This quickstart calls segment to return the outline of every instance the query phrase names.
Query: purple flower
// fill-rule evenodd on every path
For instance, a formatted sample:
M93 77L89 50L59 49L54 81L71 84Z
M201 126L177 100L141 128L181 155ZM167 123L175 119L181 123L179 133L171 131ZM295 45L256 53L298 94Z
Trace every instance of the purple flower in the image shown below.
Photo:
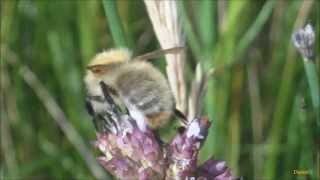
M231 174L224 161L219 161L211 159L199 167L197 165L197 158L202 144L205 140L207 136L209 128L211 124L207 118L196 118L186 124L182 131L178 131L176 135L168 145L159 142L154 133L146 124L143 119L139 119L139 126L136 120L126 114L122 113L117 106L113 104L113 110L109 117L117 123L109 123L103 120L98 123L101 127L97 127L97 138L95 145L103 154L97 159L104 168L118 179L140 179L142 180L153 179L151 180L196 178L205 179L232 179ZM111 97L109 103L113 103Z
M102 156L97 159L105 169L119 179L177 179L192 178L190 177L208 179L232 179L230 171L225 162L212 159L209 160L199 167L197 165L197 157L201 146L207 135L210 124L209 120L205 118L194 119L182 132L178 132L169 145L165 145L161 146L151 130L147 128L143 131L134 123L129 122L135 122L127 118L121 119L128 122L122 123L117 134L110 132L101 132L97 133L97 140L95 144L98 149L102 152Z

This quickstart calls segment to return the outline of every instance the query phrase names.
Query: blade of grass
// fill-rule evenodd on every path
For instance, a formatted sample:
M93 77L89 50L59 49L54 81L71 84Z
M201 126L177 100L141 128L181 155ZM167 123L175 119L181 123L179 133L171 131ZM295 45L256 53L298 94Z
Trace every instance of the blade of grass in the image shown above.
M254 22L249 29L241 39L239 45L233 48L235 49L228 58L225 58L225 63L227 60L229 64L235 62L236 59L240 59L245 51L261 30L263 26L264 25L271 14L275 1L268 1L263 7L259 14L258 13L258 17ZM239 150L240 146L235 146L240 143L240 139L239 135L235 135L235 131L236 132L240 133L241 132L236 130L239 128L240 130L240 126L235 127L237 126L236 125L239 120L239 116L236 114L240 112L234 112L230 119L231 121L233 118L233 123L230 123L230 136L232 137L230 143L235 147L231 147L230 156L233 163L232 168L233 166L235 170L236 169L239 156ZM228 15L229 17L230 22L228 21L226 25L227 27L236 22L238 16L239 15L230 17L232 15ZM232 31L229 26L229 28L224 28L227 30L224 34L229 36L225 38L227 42L229 39L230 43L235 40L231 40L230 34ZM230 6L230 11L233 10L235 14L240 11L235 7L237 7L234 2L234 6ZM242 72L237 72L234 76L236 79L238 76L242 76ZM229 48L229 50L232 49L232 44ZM237 89L240 90L241 85ZM236 94L236 90L232 91ZM232 33L236 35L236 32ZM235 35L233 38L237 37ZM234 137L239 137L235 139ZM235 27L232 29L236 29Z
M229 132L228 137L229 135L230 149L229 155L230 157L230 164L234 166L233 172L238 174L239 172L239 166L238 164L240 159L241 141L241 127L243 126L240 120L241 117L242 103L244 97L240 95L244 93L243 89L244 83L244 69L242 68L235 68L233 73L231 88L230 100L229 111L229 119L228 126Z
M198 15L197 19L199 19L198 25L199 29L199 34L203 51L204 55L203 61L208 62L210 62L211 58L211 52L213 48L213 46L215 42L216 30L215 32L216 26L215 28L216 6L216 2L214 1L208 0L204 0L199 2L199 6Z
M11 80L12 80L10 76L6 65L7 65L4 61L6 55L5 54L4 46L9 44L12 38L12 34L10 33L12 29L12 25L14 18L16 3L15 1L7 1L1 2L1 6L0 8L1 12L0 23L0 34L1 41L0 52L0 89L0 115L1 121L0 125L1 143L1 155L3 159L3 163L1 165L1 169L0 178L14 178L20 172L20 168L17 163L16 154L13 138L15 134L13 132L11 128L13 122L17 120L17 108L16 104L15 94L11 92L12 88Z
M288 134L291 134L285 138L287 142L286 141L287 147L288 149L292 149L291 151L287 152L283 158L285 162L284 161L284 165L285 169L291 170L297 169L296 163L297 164L298 163L297 154L301 153L299 146L301 144L299 138L303 141L307 140L303 138L305 138L306 137L301 137L300 132L299 134L301 128L299 125L299 116L301 105L301 96L297 95L296 94L293 105L292 112L289 118L290 118L288 125ZM292 172L284 174L284 179L290 179L294 178L294 174ZM301 127L304 128L306 127Z
M320 137L320 107L319 103L320 99L319 78L318 80L319 75L317 72L317 70L315 62L309 61L311 60L304 59L304 66L308 81L311 98L312 104L314 108L316 123L317 127L316 128L316 137ZM319 152L320 145L318 141L318 144L315 144L315 147L318 148L318 151L315 150L316 151L311 151L311 153L306 153L308 154L312 154L312 152L316 153L315 157L318 161L314 162L313 166L314 166L312 175L313 175L315 179L320 176L320 172L315 169L318 167L320 167L319 165L320 151ZM302 159L300 163L299 167L303 169L304 168L308 165L307 163L309 162L308 159ZM305 151L309 151L310 149L314 150L312 148L305 148L304 147ZM302 156L307 156L304 154L302 154ZM312 165L308 168L311 169ZM305 134L308 131L304 131Z
M317 121L317 134L320 135L320 95L319 80L319 76L315 62L310 61L305 59L304 62L304 66L308 82L310 90L311 99L313 107L314 107L315 117Z
M7 59L9 64L15 67L19 67L19 74L35 93L43 104L53 119L61 129L69 140L70 142L80 154L86 163L88 167L94 176L99 179L110 179L105 172L98 164L92 153L91 153L83 139L78 132L70 122L67 117L62 110L55 100L40 81L34 72L29 69L26 65L21 64L16 55L12 55L16 53L11 53L11 59Z
M128 45L126 38L125 32L122 24L120 18L117 7L116 2L117 1L111 0L103 0L103 5L104 11L106 15L108 22L108 27L110 28L114 43L116 47L127 47Z
M241 97L237 94L243 94L241 90L243 85L242 83L243 75L243 71L240 69L234 69L234 74L232 79L233 85L229 87L232 89L232 95L230 103L229 134L229 141L231 145L230 152L229 156L232 164L231 168L234 167L234 171L238 172L238 162L240 159L240 128L241 128L240 124L241 102ZM267 1L264 5L262 9L259 13L257 17L241 39L239 43L235 48L234 56L232 61L235 62L242 57L245 51L253 41L264 25L270 16L274 5L275 1Z
M212 55L212 51L214 47L216 32L215 20L216 16L216 6L217 2L209 0L199 1L199 6L198 15L197 19L199 19L198 25L199 29L199 34L201 42L202 56L199 56L200 60L204 63L204 70L205 72L209 70L211 68L213 68ZM207 93L205 102L206 104L206 110L211 122L215 122L214 113L213 108L214 110L214 100L213 85L214 85L212 80L211 79L208 83ZM213 142L212 136L209 136L207 139L208 142ZM207 149L209 154L209 152L212 148L208 147L208 148L203 147L204 151Z
M1 48L1 55L0 59L1 63L0 70L1 68L0 75L1 76L0 87L1 94L0 103L1 120L0 127L1 131L0 132L1 136L0 141L1 139L1 149L3 153L3 164L5 171L5 177L10 178L14 178L20 172L20 168L18 165L16 157L16 146L14 146L13 135L14 137L13 129L18 117L17 110L15 95L11 92L12 88L12 80L8 72L7 64L3 62L6 56L5 54L6 52L3 45Z
M8 32L11 32L14 16L13 17L14 10L15 12L16 1L3 1L5 2L1 2L1 8L0 6L1 11L1 15L0 20L1 20L0 25L1 25L0 30L1 44L4 43L10 43L7 41L10 41L10 38L9 38L11 34Z
M247 75L248 77L248 87L250 102L251 117L252 129L252 135L253 143L254 141L252 156L253 154L253 169L254 167L253 174L255 179L257 179L261 177L262 171L263 157L261 155L261 151L256 150L255 146L261 143L262 143L262 139L264 130L263 126L264 124L263 107L261 101L261 97L260 84L259 79L258 66L257 62L253 62L248 65ZM257 59L257 56L253 58Z
M89 60L94 54L96 50L96 46L97 42L96 43L97 38L96 33L97 35L96 27L97 23L96 19L97 15L96 13L98 9L98 5L97 1L89 1L87 2L78 2L77 5L78 15L77 13L78 22L79 34L80 44L82 59L83 64L85 65L87 64Z
M276 2L277 1L272 0L270 1L266 1L266 2L253 23L248 30L243 36L239 42L238 46L237 44L237 49L235 54L237 54L237 57L242 57L242 56L245 51L249 46L261 30L264 24L265 24L272 13L273 8Z
M315 161L313 158L317 151L317 147L315 143L313 141L311 128L313 123L309 121L307 113L307 109L300 105L300 106L297 110L297 112L299 120L298 124L300 133L299 132L300 141L297 142L303 142L303 144L299 143L300 147L300 158L296 160L300 161L299 162L297 167L295 168L298 170L307 170L311 179L317 179L316 174L317 170L319 170L315 165ZM300 94L299 94L301 99L302 98Z
M195 56L197 61L198 60L200 59L197 59L201 57L201 47L199 42L197 38L196 37L195 31L193 30L191 22L188 17L187 12L185 8L184 3L186 1L177 1L178 8L180 17L181 17L182 25L183 29L186 34L186 38L190 47L191 50L194 55L194 58Z
M74 124L78 127L82 129L87 129L88 121L79 121L85 113L83 104L79 103L78 97L82 97L81 90L81 81L78 65L75 61L76 59L73 54L74 48L72 43L73 41L69 31L65 29L64 33L59 33L56 31L48 31L48 45L52 60L50 61L54 71L53 76L58 80L61 94L59 97L61 97L62 105L68 115ZM63 44L61 39L65 39ZM82 132L86 134L86 131ZM84 123L87 122L87 124Z
M209 139L214 138L213 142L207 142L211 144L211 149L213 154L218 157L225 158L230 166L234 173L237 174L238 169L239 145L238 139L240 141L239 129L232 134L231 129L236 129L240 127L235 125L230 129L228 121L228 114L230 102L230 95L232 91L231 81L233 76L233 71L229 71L216 78L211 83L215 83L210 87L209 83L210 92L207 93L214 93L214 115L216 120L211 129L211 134L208 135ZM235 46L235 42L240 32L238 24L238 18L246 8L248 2L244 1L232 1L228 3L228 10L224 19L225 23L222 23L224 27L218 29L224 29L220 33L220 37L215 49L211 52L213 56L212 64L216 67L220 65L224 65L231 64L234 59ZM228 151L225 151L225 148L230 145L232 147L228 147ZM207 111L212 111L212 107L211 109L207 109ZM232 137L238 137L235 139Z
M207 111L212 112L215 118L215 122L211 128L210 133L208 137L211 141L213 138L213 142L207 141L210 145L211 152L216 156L221 157L227 159L229 165L232 160L225 158L232 156L228 153L232 153L229 147L229 152L225 151L226 145L230 143L228 140L228 130L227 115L229 104L231 87L231 83L232 71L228 71L228 72L216 78L208 84L208 89L209 87L208 93L214 93L213 104L214 104L211 108L207 107ZM220 65L225 65L232 61L233 61L235 44L234 43L239 33L236 27L238 23L235 17L239 17L242 11L245 9L247 2L243 1L233 1L229 3L229 9L227 12L226 19L224 19L225 23L222 23L225 27L218 29L226 29L221 34L219 40L212 54L213 58L212 63L214 68ZM231 168L236 170L235 163L231 163ZM236 162L236 160L232 162Z
M25 66L22 66L20 70L20 74L23 78L34 91L44 104L44 105L57 123L69 139L70 141L75 147L79 152L86 162L89 168L94 176L99 179L106 179L107 177L106 175L95 159L80 136L77 131L69 121L62 111L51 96L38 80L34 73L29 69Z
M288 119L286 115L290 112L289 110L292 104L294 93L293 89L294 85L294 77L297 72L296 63L292 62L295 58L293 46L290 45L291 43L289 39L288 49L287 52L286 61L281 80L280 87L275 108L272 127L268 139L272 146L268 150L268 157L265 166L264 177L274 179L277 177L277 168L278 164L277 161L279 153L281 147L280 140L283 134L283 128ZM292 5L298 8L298 13L296 13L296 20L294 23L293 30L297 29L297 27L301 27L307 17L309 11L312 6L312 1L305 1L300 5L301 2L292 1Z
M266 23L270 16L275 3L275 1L267 1L263 6L257 17L241 39L240 40L236 49L235 56L237 57L234 59L241 59L246 50L256 37L261 30L264 24ZM238 128L240 129L238 122L240 117L238 116L236 112L234 112L231 119L233 119L233 120L230 125L231 125L230 128L233 129L231 135L234 135ZM234 158L231 159L236 159L236 154L240 152L235 150L233 154ZM239 71L240 75L235 75L235 78L239 77L242 75ZM261 168L261 166L259 169L258 165L254 167L256 167L259 172ZM255 160L259 161L259 159L255 155ZM235 144L235 140L231 141L234 142L231 144ZM237 128L233 127L238 124ZM242 88L238 87L238 91ZM256 119L252 119L252 121L256 121ZM234 98L238 99L237 98L236 95ZM238 140L238 143L240 143L240 140ZM240 107L239 105L239 109L241 109ZM256 177L258 176L260 175L256 175ZM238 149L240 148L239 146Z
M203 0L205 1L199 1L199 6L198 10L197 19L199 19L198 25L199 29L199 37L200 35L202 54L198 57L203 63L205 72L209 70L209 69L213 67L212 56L212 51L214 48L216 32L215 20L216 16L216 7L217 1ZM207 83L207 91L206 95L205 102L206 113L213 124L215 124L215 112L214 101L215 95L213 87L214 83L211 78ZM203 161L209 158L212 154L213 145L214 139L213 130L210 130L208 136L205 144L201 151L200 161Z

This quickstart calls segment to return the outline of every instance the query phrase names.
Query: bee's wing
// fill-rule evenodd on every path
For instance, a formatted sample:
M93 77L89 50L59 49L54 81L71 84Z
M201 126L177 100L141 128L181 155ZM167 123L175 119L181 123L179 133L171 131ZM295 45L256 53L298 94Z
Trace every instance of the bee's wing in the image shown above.
M185 48L183 47L172 47L174 48L163 49L157 50L147 53L143 55L137 56L131 60L135 61L140 61L153 59L158 58L166 54L172 54L177 53L183 50Z

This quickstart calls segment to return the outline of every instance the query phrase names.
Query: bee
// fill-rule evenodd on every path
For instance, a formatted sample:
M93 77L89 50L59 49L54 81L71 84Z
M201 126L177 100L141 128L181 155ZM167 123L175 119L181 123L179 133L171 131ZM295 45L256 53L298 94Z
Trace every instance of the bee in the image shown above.
M147 60L156 58L167 53L175 53L183 49L182 47L177 47L173 48L155 51L143 55L132 58L131 53L128 49L112 49L97 54L88 65L84 80L87 92L87 108L90 114L94 116L94 118L103 119L113 128L112 124L117 124L118 122L112 122L110 117L106 117L106 114L111 114L105 111L106 109L111 108L104 95L103 89L106 89L116 104L121 104L128 108L128 111L131 117L136 120L139 127L143 129L146 128L142 125L145 121L148 126L153 129L157 129L167 124L171 116L175 110L174 105L175 105L174 98L168 83L164 75ZM104 88L100 88L102 84ZM100 123L96 121L95 124Z

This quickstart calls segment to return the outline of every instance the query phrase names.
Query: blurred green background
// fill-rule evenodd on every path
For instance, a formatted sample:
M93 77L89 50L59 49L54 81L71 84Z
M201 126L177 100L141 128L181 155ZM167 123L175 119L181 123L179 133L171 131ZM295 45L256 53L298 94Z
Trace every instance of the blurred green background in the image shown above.
M311 93L319 83L319 52L320 2L312 0L295 0L265 1L243 0L225 1L195 1L178 1L187 50L186 79L190 84L197 61L207 67L214 67L220 70L209 82L207 94L204 100L205 106L204 114L210 117L212 124L208 138L201 152L200 163L212 156L226 161L232 172L237 176L242 176L246 179L319 179L320 145L319 92ZM135 54L142 54L159 48L157 40L143 2L139 0L100 1L96 0L68 0L59 2L26 0L1 0L1 159L0 174L1 179L91 179L103 177L96 164L92 163L93 155L86 155L88 150L97 155L90 143L95 137L93 126L84 107L84 90L83 79L85 66L95 53L122 44L111 35L110 28L124 28L125 41ZM318 55L316 63L305 63L291 44L291 35L294 30L303 26L308 22L314 25L317 38L316 51ZM307 175L294 175L293 170L307 171ZM164 71L164 61L158 61L157 65Z

